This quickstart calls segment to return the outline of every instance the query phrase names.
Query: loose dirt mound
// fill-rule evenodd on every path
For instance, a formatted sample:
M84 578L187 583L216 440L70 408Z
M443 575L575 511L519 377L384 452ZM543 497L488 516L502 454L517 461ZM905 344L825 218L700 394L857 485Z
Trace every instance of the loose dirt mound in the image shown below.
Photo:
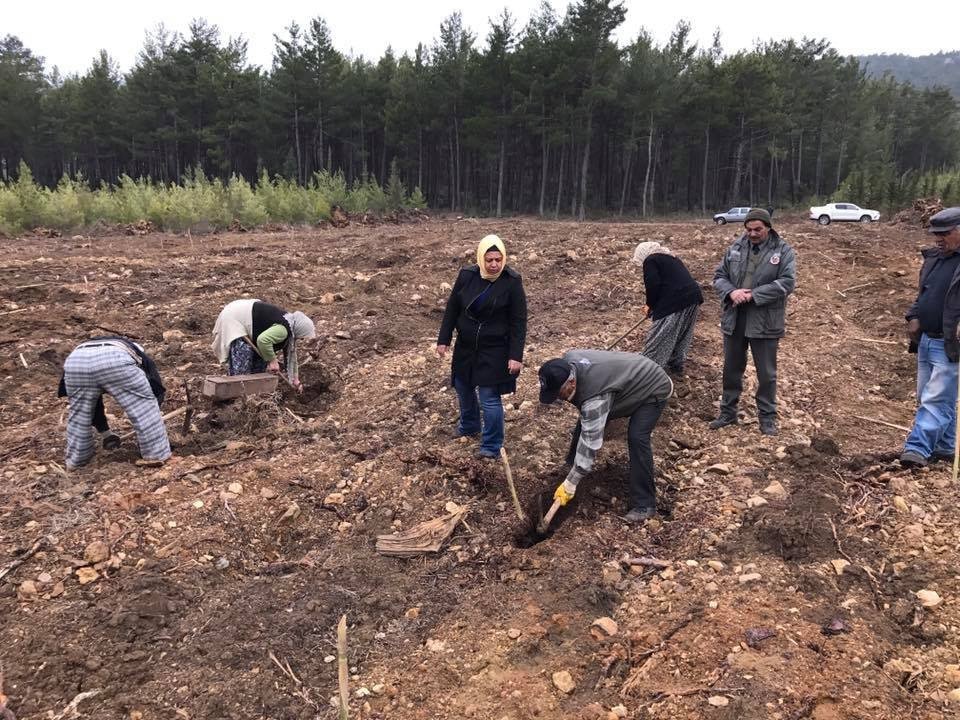
M75 699L81 716L109 718L334 718L334 625L346 613L352 713L365 718L769 718L947 718L949 693L960 685L956 646L960 514L946 464L910 474L895 459L913 412L914 359L906 354L902 315L913 296L924 232L911 226L817 226L785 219L777 227L797 250L801 270L779 359L780 437L760 436L752 406L755 378L749 370L739 426L708 432L719 394L722 347L710 277L737 230L704 223L627 224L464 220L262 231L239 234L45 237L0 241L0 574L0 661L8 707L20 718L56 717ZM568 406L537 410L536 366L570 347L602 347L631 327L643 302L642 278L629 261L637 242L654 239L674 249L701 282L707 296L689 364L654 436L661 516L639 528L625 525L627 461L624 423L611 423L594 471L542 541L525 548L500 464L473 458L474 443L448 437L457 415L448 369L431 351L450 285L483 234L503 236L531 305L526 364L516 395L505 398L508 449L520 498L542 510L560 479L575 415ZM62 471L64 404L54 396L62 359L84 337L118 331L139 339L157 357L175 409L218 367L208 348L213 321L225 302L245 294L306 311L316 320L319 338L303 348L304 395L282 386L275 395L220 405L200 403L187 432L176 420L169 427L176 458L163 468L139 468L131 442L76 473ZM450 513L451 504L468 511L445 548L435 556L399 560L375 553L375 537ZM642 328L620 344L628 352L642 348ZM116 428L127 429L123 415L108 401Z

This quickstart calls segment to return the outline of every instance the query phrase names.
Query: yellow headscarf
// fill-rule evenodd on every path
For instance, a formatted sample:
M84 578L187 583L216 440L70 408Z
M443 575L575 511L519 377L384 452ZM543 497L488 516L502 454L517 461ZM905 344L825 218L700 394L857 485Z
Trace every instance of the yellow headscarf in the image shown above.
M477 251L477 261L479 266L481 277L485 280L492 282L497 280L505 267L507 263L507 256L503 242L497 235L492 234L486 236L480 241ZM485 254L492 249L497 249L503 257L500 271L494 275L488 274L485 269L484 258Z

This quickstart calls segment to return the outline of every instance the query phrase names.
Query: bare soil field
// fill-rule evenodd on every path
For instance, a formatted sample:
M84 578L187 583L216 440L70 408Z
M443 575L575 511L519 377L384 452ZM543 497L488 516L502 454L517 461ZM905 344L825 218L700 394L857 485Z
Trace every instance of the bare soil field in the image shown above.
M924 231L905 225L830 225L776 217L778 228L798 252L799 278L780 351L780 436L764 438L757 430L750 368L741 425L711 433L705 426L717 411L722 355L718 304L710 286L715 265L739 228L690 222L629 224L431 219L419 223L194 236L163 235L0 239L0 709L23 718L335 718L335 625L347 618L352 718L520 720L563 718L865 719L954 717L949 694L960 686L960 513L948 463L908 472L896 461L913 410L916 360L905 351L903 312L914 296ZM625 524L626 427L612 423L595 469L548 539L526 548L499 463L473 459L473 445L447 437L457 414L448 369L432 352L450 282L486 233L499 233L524 280L530 308L526 367L507 405L507 447L521 498L532 505L558 482L576 412L569 406L538 410L536 367L569 348L604 347L640 319L642 274L628 261L637 242L658 239L682 256L707 294L690 360L654 436L661 516L641 528ZM65 402L55 396L63 359L85 337L117 331L139 340L156 359L169 390L165 411L180 407L219 368L208 344L215 317L225 303L246 294L306 312L317 321L318 337L308 348L302 398L289 391L219 406L198 398L190 429L169 423L175 458L162 468L138 468L132 440L77 473L62 470ZM375 537L444 515L454 503L468 512L440 553L409 559L382 556ZM642 345L643 327L619 346L636 352ZM109 399L116 429L129 429Z

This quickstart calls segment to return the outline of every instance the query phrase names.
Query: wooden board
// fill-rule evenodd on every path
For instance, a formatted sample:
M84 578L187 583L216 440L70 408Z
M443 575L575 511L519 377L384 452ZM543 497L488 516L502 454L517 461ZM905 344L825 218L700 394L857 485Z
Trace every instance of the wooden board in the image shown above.
M244 396L275 392L278 382L277 376L269 373L252 374L229 376L209 376L205 378L202 393L206 396L221 400Z

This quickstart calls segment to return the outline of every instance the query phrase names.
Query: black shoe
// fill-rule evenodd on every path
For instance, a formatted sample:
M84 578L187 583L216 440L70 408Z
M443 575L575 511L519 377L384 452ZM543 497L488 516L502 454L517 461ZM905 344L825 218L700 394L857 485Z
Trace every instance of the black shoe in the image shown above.
M729 425L736 425L738 422L736 416L720 415L708 424L709 429L714 430L722 428Z
M499 458L499 453L483 449L481 449L476 452L476 458L483 460L495 460Z
M639 507L631 509L624 517L625 521L632 524L645 521L656 516L657 512L655 507Z
M759 424L759 429L762 434L768 436L778 436L778 429L776 423L772 421L761 421Z
M900 457L900 462L903 467L924 467L928 464L928 460L920 454L914 451L904 451Z
M109 430L102 433L101 434L102 447L106 450L117 450L121 445L121 438L114 432Z
M462 433L458 428L454 427L440 432L442 434L454 440L465 437L468 438L478 438L480 435L480 430L473 433Z
M947 453L939 452L935 451L932 455L930 459L931 462L948 462L952 463L954 459L954 453Z

